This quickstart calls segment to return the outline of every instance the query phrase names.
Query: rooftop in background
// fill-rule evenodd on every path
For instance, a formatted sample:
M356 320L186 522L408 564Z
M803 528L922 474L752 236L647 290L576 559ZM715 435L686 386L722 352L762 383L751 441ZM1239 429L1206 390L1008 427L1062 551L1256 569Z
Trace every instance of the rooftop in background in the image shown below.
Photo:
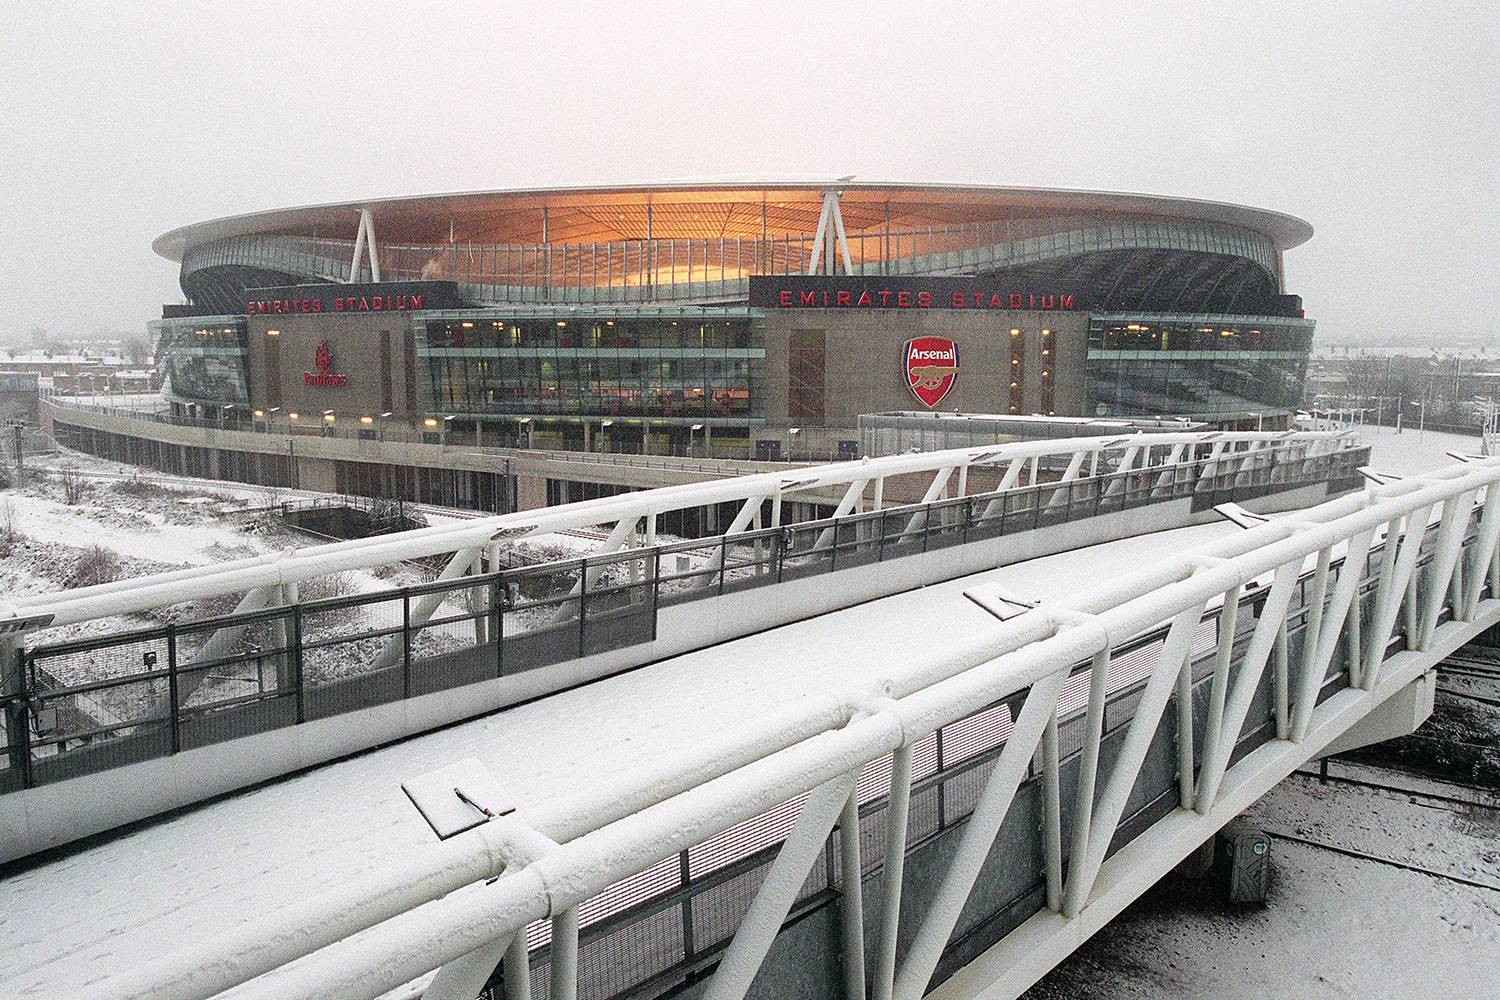
M180 227L158 237L152 247L158 254L178 262L190 247L239 235L284 235L353 240L357 234L361 208L375 213L381 241L392 244L495 244L586 243L648 239L659 239L775 238L809 234L817 229L824 190L839 189L845 226L851 234L897 228L960 226L999 220L1072 216L1156 217L1166 221L1219 223L1250 230L1269 238L1279 251L1298 246L1312 237L1311 225L1284 213L1214 201L1144 194L988 185L868 182L832 179L817 180L703 181L521 189L377 198L238 214Z

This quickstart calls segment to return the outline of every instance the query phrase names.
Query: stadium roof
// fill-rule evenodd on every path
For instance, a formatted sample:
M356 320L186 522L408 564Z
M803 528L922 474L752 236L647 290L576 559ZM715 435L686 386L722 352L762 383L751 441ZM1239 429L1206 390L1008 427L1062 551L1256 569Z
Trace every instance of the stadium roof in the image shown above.
M542 243L544 216L548 242L581 243L645 239L649 219L653 238L758 238L764 232L771 237L811 234L816 228L824 189L842 190L840 207L848 232L873 232L884 228L944 227L1011 218L1077 216L1135 217L1228 224L1262 233L1284 250L1309 240L1313 228L1303 220L1281 213L1222 202L1144 194L986 185L873 182L805 179L727 179L637 184L518 189L366 199L228 216L173 229L154 240L153 250L176 262L193 246L242 235L291 235L355 239L361 209L371 209L381 243L432 245L450 242L513 245Z

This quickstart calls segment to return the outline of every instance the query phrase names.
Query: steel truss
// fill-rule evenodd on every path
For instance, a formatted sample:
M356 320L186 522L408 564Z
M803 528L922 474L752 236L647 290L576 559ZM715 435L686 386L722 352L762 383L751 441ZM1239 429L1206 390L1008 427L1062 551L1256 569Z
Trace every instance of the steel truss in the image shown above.
M846 986L850 993L909 1000L922 997L1030 761L1040 753L1045 784L1046 908L963 972L963 996L1014 997L1233 815L1469 637L1500 620L1500 504L1486 502L1500 475L1500 459L1485 459L1365 490L1244 531L995 624L953 652L851 690L805 701L732 734L707 737L694 757L612 778L479 827L401 865L282 909L272 921L243 926L118 975L97 988L97 997L205 998L235 986L241 998L373 997L437 970L424 995L430 1000L471 1000L499 959L525 973L524 929L535 920L552 920L551 997L576 996L578 905L607 887L798 794L808 794L802 812L721 960L705 996L743 997L832 827L849 823L853 778L865 765L894 753L887 862L873 982L866 984L860 894L845 893ZM912 747L938 729L999 700L1019 703L1014 729L994 764L937 893L903 952L896 943ZM1235 628L1221 628L1203 753L1182 745L1182 804L1123 848L1108 854L1127 800L1168 703L1181 695L1191 636L1209 607L1253 588L1260 597L1248 646L1229 670ZM1167 632L1117 756L1107 771L1099 766L1105 676L1112 649L1163 625ZM1071 851L1064 863L1058 795L1057 709L1064 682L1083 663L1093 666ZM1231 753L1255 689L1268 668L1275 687L1277 737L1231 765ZM1289 658L1285 634L1293 588L1310 580L1312 595L1301 656ZM1317 703L1321 681L1340 646L1352 652L1351 686ZM1371 615L1350 614L1362 588L1371 592ZM528 995L528 976L508 975L512 998ZM858 871L858 855L841 859L845 871Z

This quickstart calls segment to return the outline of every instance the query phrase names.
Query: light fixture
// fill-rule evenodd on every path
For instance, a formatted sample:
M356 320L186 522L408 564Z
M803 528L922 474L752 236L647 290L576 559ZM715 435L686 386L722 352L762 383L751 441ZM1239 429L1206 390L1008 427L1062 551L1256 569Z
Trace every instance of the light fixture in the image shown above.
M424 426L431 428L436 427L438 422L435 418L429 417L426 417L423 422Z
M455 419L456 414L451 414L445 416L442 418L444 422L449 422Z
M289 420L294 421L299 420L299 413L296 411L289 411L288 416Z
M268 329L266 332L266 336L275 337L280 335L280 329Z
M361 424L366 425L373 424L374 418L368 415L361 415L359 419Z
M265 417L265 412L260 409L256 409L252 411L254 418L259 419Z
M1020 332L1018 328L1013 328L1010 330L1010 334L1013 338L1019 336Z
M378 415L383 419L392 417L394 415L393 411L387 411L382 413Z
M335 412L331 410L328 410L323 413L324 420L329 423L335 422Z
M531 417L524 417L519 419L518 423L523 424L529 424L533 421Z
M690 431L698 431L704 429L704 424L700 423L696 423L691 425Z
M567 326L567 322L562 320L556 321L556 327L563 328Z
M463 321L461 324L462 328L466 329L470 329L474 326L473 322L469 321Z
M1043 337L1047 337L1051 335L1050 329L1044 329L1040 332Z
M607 428L613 425L614 421L609 419L607 419L601 422L601 427Z
M788 435L795 435L800 433L801 428L796 427L792 427L788 429Z

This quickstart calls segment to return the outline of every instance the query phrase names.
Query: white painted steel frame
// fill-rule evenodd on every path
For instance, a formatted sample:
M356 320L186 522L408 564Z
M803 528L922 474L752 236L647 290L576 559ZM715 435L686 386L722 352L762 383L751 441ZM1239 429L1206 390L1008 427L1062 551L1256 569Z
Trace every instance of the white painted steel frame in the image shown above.
M895 754L886 863L894 875L904 850L911 747L940 728L1023 691L1023 707L921 929L898 965L893 931L900 903L900 878L887 878L872 995L914 1000L924 994L943 947L1028 763L1048 737L1063 681L1078 663L1093 663L1072 856L1063 893L1049 892L1050 906L992 949L983 996L1013 997L1046 968L1035 956L1060 959L1232 815L1417 676L1464 638L1500 620L1500 601L1477 592L1419 648L1384 657L1432 510L1443 506L1467 524L1465 504L1500 481L1500 458L1379 485L1258 526L1007 620L965 640L959 649L860 687L820 697L750 723L734 735L707 738L695 754L531 806L434 846L416 858L112 977L95 991L98 997L206 998L234 986L236 998L374 997L433 971L446 983L505 948L511 966L522 963L514 940L533 921L551 919L571 935L576 907L606 887L804 792L812 794L723 963L713 996L742 997L800 881L835 820L848 813L853 774L872 761ZM1203 611L1228 592L1269 581L1242 672L1228 694L1221 722L1205 734L1205 776L1195 806L1178 808L1108 860L1104 856L1163 709L1180 688L1182 664ZM1310 568L1315 589L1327 552L1349 551L1351 572L1339 571L1332 605L1320 618L1314 656L1301 658L1297 709L1308 722L1225 767L1253 680L1279 643L1293 583ZM1307 710L1339 630L1359 618L1340 610L1376 530L1404 523L1398 551L1375 566L1376 625L1365 636L1365 687L1350 687ZM1172 623L1097 806L1089 810L1098 767L1106 671L1111 649L1166 623ZM1488 503L1466 554L1464 531L1438 532L1427 580L1439 595L1451 592L1444 571L1467 560L1495 579L1497 517ZM567 945L553 968L554 997L572 995L554 977L577 970ZM1049 841L1057 838L1057 809L1043 809ZM1043 750L1043 766L1056 778L1057 754Z
M1106 470L1115 462L1139 464L1138 457L1146 450L1205 445L1221 452L1224 461L1250 462L1249 447L1272 443L1304 448L1308 457L1355 447L1349 432L1286 432L1165 433L1118 438L1087 437L1027 442L882 457L661 488L350 541L295 548L278 553L40 595L19 595L0 607L0 620L50 616L54 626L132 613L210 597L280 587L322 575L483 548L495 542L600 525L633 525L644 517L650 525L662 513L736 502L744 504L726 534L745 531L763 501L770 500L778 512L786 499L800 499L809 492L873 481L876 498L884 497L886 478L917 473L935 474L929 493L934 500L955 469L1009 465L998 489L1013 488L1023 462L1051 457L1073 466L1073 455L1089 455ZM611 532L610 546L623 546L628 531ZM844 494L851 501L863 495L863 487ZM998 499L987 506L987 515L997 509Z

